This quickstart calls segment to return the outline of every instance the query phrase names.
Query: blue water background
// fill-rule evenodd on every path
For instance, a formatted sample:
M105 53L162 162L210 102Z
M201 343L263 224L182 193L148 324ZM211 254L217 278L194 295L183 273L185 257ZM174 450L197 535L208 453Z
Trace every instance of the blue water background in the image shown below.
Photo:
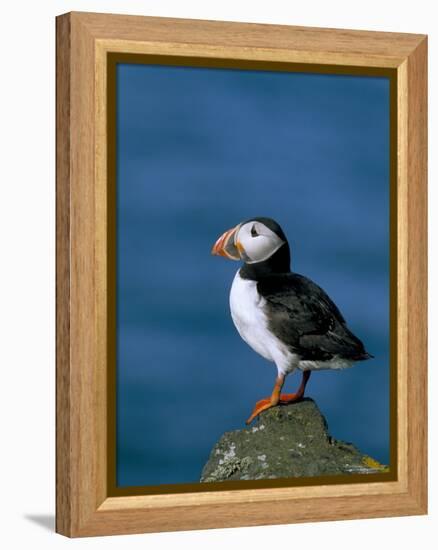
M325 371L312 374L307 394L318 402L334 437L353 442L363 451L386 463L389 459L389 83L386 78L120 64L117 70L117 482L119 486L196 482L213 445L225 431L242 428L256 401L270 394L276 373L275 366L257 355L239 338L229 314L228 295L238 263L209 255L212 244L223 231L252 216L269 216L279 221L290 241L293 270L311 278L325 289L340 308L352 329L376 358L344 371ZM286 392L299 384L298 372L288 378Z

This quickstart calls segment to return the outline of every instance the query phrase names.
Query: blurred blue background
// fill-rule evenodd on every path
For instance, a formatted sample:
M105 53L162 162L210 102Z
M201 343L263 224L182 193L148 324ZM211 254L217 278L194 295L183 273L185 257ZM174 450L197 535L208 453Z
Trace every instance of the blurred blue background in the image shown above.
M355 443L360 449L387 464L389 457L389 80L384 78L120 64L117 73L117 486L151 485L197 481L213 445L225 431L242 428L256 401L270 394L276 374L275 366L261 358L240 339L230 317L228 299L231 282L240 264L210 255L211 246L223 231L252 216L269 216L281 223L292 249L292 269L313 279L328 292L374 359L345 370L313 373L306 394L316 400L334 437ZM301 376L297 372L288 378L285 391L293 391Z

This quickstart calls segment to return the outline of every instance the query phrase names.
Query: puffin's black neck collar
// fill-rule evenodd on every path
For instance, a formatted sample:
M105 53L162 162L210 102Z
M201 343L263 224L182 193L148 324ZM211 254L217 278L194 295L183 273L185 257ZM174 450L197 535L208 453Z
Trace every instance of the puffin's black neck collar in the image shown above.
M243 279L258 280L269 275L284 273L290 273L290 249L288 244L286 241L285 244L278 249L271 257L264 261L251 264L245 263L240 270L240 275Z

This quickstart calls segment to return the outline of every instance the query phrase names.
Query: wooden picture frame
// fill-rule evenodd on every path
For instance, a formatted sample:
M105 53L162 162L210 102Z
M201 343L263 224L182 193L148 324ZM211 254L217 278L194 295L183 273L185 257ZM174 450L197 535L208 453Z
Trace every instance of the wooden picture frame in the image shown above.
M70 537L290 523L294 522L427 514L427 91L427 38L422 35L308 28L73 12L57 17L57 407L57 500L56 531ZM396 176L396 240L394 247L397 274L395 296L397 365L393 385L396 413L394 417L396 467L389 479L367 478L359 483L326 483L295 486L261 486L257 488L164 492L116 496L110 489L113 460L110 450L111 420L108 410L113 383L109 376L108 333L111 321L107 274L112 252L107 245L112 230L108 221L108 158L114 154L114 141L108 140L108 64L113 54L162 56L184 65L202 59L228 65L233 61L272 67L311 65L315 72L326 72L328 67L337 67L337 72L352 73L366 69L376 74L391 74L395 84L394 99L397 109L394 172Z

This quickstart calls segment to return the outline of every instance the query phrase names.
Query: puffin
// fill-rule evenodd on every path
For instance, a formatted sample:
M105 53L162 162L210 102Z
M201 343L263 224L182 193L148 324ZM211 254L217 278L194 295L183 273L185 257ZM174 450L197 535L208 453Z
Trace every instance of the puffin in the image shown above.
M254 351L277 366L277 374L273 390L269 397L257 401L252 413L245 423L250 424L261 412L275 406L292 403L302 399L312 371L327 369L343 369L373 357L366 351L362 342L349 328L339 309L325 291L309 278L290 270L291 259L289 243L279 224L269 217L255 217L239 224L223 233L212 247L211 254L243 262L232 283L229 298L231 317L240 336ZM302 372L301 384L294 394L281 393L286 377L297 369Z

